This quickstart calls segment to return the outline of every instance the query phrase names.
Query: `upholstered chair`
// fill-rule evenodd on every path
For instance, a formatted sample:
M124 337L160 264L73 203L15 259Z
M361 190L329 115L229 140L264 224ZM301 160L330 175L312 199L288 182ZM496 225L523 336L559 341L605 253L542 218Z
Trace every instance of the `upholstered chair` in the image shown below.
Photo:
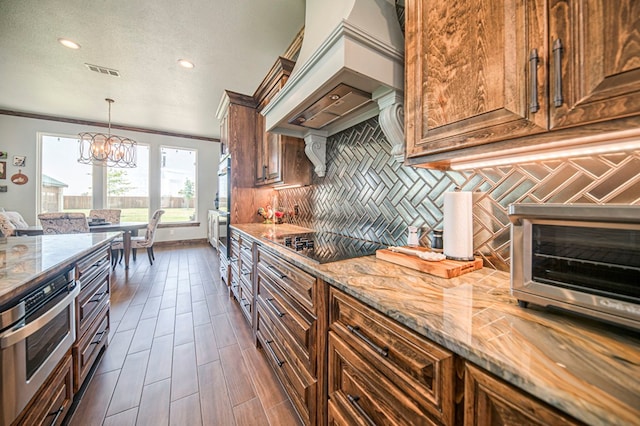
M161 217L166 212L160 209L155 211L148 225L144 236L131 236L131 247L133 260L136 260L137 248L146 248L150 264L152 265L155 258L153 251L153 245L157 228ZM115 239L111 245L112 255L112 265L115 270L116 264L121 262L123 257L124 248L122 239ZM119 252L119 256L116 256L116 251Z
M25 229L29 226L23 218L20 213L13 211L4 211L0 213L0 230L5 237L14 235L17 228L18 229Z
M121 211L120 209L92 209L89 213L88 220L98 219L102 219L106 222L113 224L117 224L120 223Z
M37 216L40 221L43 229L43 234L60 234L83 233L88 233L90 231L86 217L84 213L69 213L58 212L54 213L42 213Z

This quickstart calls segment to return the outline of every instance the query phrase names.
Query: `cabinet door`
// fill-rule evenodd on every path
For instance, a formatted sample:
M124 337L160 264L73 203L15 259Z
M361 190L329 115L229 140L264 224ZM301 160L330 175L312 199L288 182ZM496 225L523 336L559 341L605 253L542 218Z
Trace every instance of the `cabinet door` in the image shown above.
M552 104L550 127L554 129L636 115L640 114L640 2L635 0L602 1L598 0L551 0L549 18L550 56L550 96Z
M580 424L569 417L560 413L543 403L519 391L480 369L467 363L465 369L465 403L464 426L537 425L576 425Z
M281 175L282 171L282 146L281 135L265 131L265 124L264 117L259 114L258 126L258 130L261 134L258 135L256 171L256 185L266 185L280 182L282 179Z
M406 119L407 157L413 157L464 148L545 131L548 125L546 62L547 52L545 32L546 25L545 2L541 0L524 1L508 0L471 0L456 2L445 0L406 0ZM537 61L529 61L532 54L537 54Z

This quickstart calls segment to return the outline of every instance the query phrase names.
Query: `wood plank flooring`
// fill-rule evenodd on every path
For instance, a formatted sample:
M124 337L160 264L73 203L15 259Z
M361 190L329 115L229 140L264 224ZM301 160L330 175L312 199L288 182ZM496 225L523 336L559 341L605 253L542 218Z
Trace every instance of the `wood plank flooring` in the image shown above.
M96 370L95 374L69 424L81 426L96 425L297 425L301 423L291 403L260 350L255 347L251 331L237 304L229 298L227 287L220 281L217 254L210 246L204 245L160 247L156 251L156 260L152 267L142 252L127 272L119 265L112 275L110 343Z

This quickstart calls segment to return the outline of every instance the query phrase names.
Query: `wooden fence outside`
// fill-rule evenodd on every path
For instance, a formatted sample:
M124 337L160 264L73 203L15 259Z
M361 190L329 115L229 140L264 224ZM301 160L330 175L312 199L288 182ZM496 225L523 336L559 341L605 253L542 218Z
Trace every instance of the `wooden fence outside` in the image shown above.
M134 208L149 208L149 197L125 196L119 196L117 197L109 197L109 208L129 209ZM63 210L88 209L92 209L92 200L91 196L63 196ZM167 208L195 208L195 199L186 200L181 197L162 197L161 201L161 205Z

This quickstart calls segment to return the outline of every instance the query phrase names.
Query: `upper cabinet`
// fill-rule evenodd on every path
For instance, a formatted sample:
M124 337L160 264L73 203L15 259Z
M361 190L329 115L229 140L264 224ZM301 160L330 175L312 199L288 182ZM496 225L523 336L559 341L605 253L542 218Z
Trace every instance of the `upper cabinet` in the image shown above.
M406 113L407 163L412 164L436 164L447 165L447 161L462 152L480 153L517 146L530 148L549 141L549 132L558 129L572 129L557 135L562 138L587 136L609 130L608 126L588 129L583 126L637 116L640 112L640 2L633 0L606 2L595 0L535 0L527 1L505 0L465 0L458 2L443 0L406 0ZM639 120L611 125L611 130L637 126Z
M550 93L551 105L550 128L554 129L636 115L640 114L640 3L636 0L603 1L589 0L575 1L563 0L551 0L549 12L550 78Z
M266 131L266 122L262 115L258 114L256 145L256 157L255 184L259 186L266 185L274 186L287 185L307 185L311 183L311 164L304 152L305 143L302 139L269 132ZM258 111L263 109L285 84L294 66L294 62L280 56L256 91L254 97L258 105Z

